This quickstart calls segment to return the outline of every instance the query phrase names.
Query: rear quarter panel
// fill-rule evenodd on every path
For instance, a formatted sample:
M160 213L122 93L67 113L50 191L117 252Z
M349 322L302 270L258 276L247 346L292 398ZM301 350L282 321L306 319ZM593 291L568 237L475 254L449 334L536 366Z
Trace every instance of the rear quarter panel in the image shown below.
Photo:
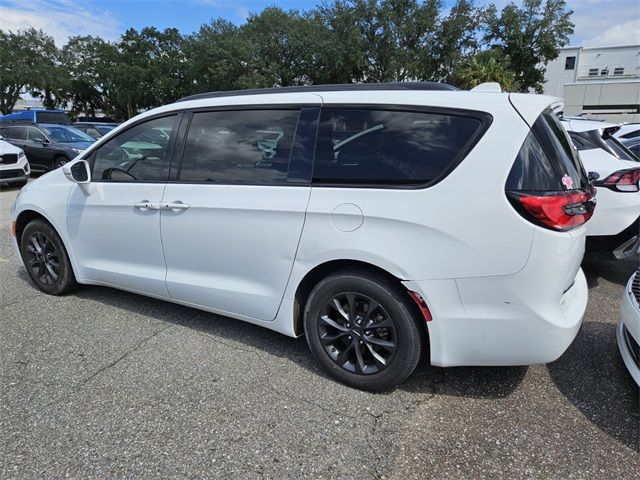
M439 183L429 188L407 189L312 187L305 223L290 284L286 296L291 299L298 281L314 266L334 259L352 259L374 264L403 279L420 280L513 274L526 265L533 236L533 226L524 220L510 205L504 192L505 182L517 154L530 129L510 104L506 94L471 94L463 92L425 92L412 94L411 103L425 106L462 108L487 112L493 116L493 122L485 134L458 167ZM356 205L362 213L361 227L349 232L338 230L336 223L359 224L357 209L345 208L345 214L333 213L336 208L346 204ZM324 98L325 103L337 102L342 96L336 93ZM389 95L389 102L399 105L408 98L399 98L394 102L394 95Z

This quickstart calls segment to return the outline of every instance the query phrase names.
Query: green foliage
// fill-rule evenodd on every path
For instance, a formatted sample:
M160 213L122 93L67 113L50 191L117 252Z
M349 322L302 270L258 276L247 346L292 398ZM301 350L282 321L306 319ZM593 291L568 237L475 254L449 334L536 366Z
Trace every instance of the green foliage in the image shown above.
M431 80L457 83L467 88L484 81L497 81L507 90L541 88L545 64L558 55L558 49L566 43L573 27L564 0L524 0L521 7L509 3L499 14L494 5L483 9L474 5L473 0L457 0L447 11L444 0L335 0L308 11L286 10L271 6L251 15L241 27L222 19L213 19L188 36L172 28L161 31L153 27L127 30L116 42L109 42L93 36L73 37L61 48L56 48L52 38L41 31L32 29L15 33L0 31L0 110L5 114L12 110L21 92L41 97L46 107L70 107L73 114L86 113L93 116L99 110L119 119L130 118L140 111L172 102L186 95L207 91L310 84ZM491 47L480 52L479 38Z
M518 91L518 86L515 73L511 70L509 58L504 56L497 50L485 50L471 56L460 70L457 76L458 83L461 88L470 89L482 83L489 82L495 82L499 83L504 91Z
M513 3L508 4L498 15L496 7L492 5L488 7L485 13L486 31L484 39L494 48L510 59L511 68L514 72L521 91L525 92L531 89L541 92L543 86L545 66L549 61L557 58L560 48L567 44L574 26L570 19L572 11L567 9L565 0L527 0L523 0L521 8Z

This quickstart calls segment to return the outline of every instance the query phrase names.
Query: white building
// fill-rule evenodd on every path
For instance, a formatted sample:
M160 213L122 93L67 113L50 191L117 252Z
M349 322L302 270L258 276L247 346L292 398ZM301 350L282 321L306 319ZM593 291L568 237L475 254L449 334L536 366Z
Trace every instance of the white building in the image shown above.
M614 121L640 122L640 45L610 47L568 47L561 50L558 58L547 65L545 77L544 93L565 98L565 115L578 115L582 114Z

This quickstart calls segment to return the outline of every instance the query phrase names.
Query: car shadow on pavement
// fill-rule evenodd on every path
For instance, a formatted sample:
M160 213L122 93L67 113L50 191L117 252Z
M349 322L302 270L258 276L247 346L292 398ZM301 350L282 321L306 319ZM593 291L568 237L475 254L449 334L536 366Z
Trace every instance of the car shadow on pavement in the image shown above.
M547 366L550 376L558 389L584 416L604 432L636 451L640 450L640 391L628 373L619 355L616 340L616 324L590 321L585 322L577 338L561 358Z
M621 260L610 258L591 256L585 258L582 265L587 281L589 289L596 288L599 284L599 277L611 282L620 285L625 286L633 273L640 265L640 259L636 258Z
M209 336L218 341L228 341L241 343L248 351L257 350L256 354L263 352L273 357L285 358L313 373L333 381L320 367L312 356L304 338L294 339L262 327L226 317L134 294L105 287L83 286L74 295L80 298L95 301L141 314L151 311L158 319L187 327ZM426 354L415 372L397 388L412 393L420 393L478 398L504 398L516 389L526 374L527 367L470 367L442 368L430 366ZM170 305L173 312L179 311L179 315L157 315L163 304ZM378 394L392 394L393 390Z

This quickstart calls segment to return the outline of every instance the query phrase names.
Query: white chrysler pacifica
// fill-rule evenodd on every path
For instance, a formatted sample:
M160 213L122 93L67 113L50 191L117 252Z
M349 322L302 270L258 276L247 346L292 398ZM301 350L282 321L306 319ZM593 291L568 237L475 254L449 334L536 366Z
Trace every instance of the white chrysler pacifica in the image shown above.
M482 365L522 365L553 361L567 349L579 329L587 302L587 285L580 266L585 244L585 224L594 209L593 191L567 135L549 106L556 99L535 95L458 91L444 84L413 83L287 88L197 95L139 115L103 137L73 162L36 180L21 191L12 210L14 242L31 278L42 291L56 295L71 291L78 283L110 286L198 308L257 324L294 337L305 335L313 355L330 374L349 385L371 390L388 388L404 380L415 369L424 351L437 366Z

